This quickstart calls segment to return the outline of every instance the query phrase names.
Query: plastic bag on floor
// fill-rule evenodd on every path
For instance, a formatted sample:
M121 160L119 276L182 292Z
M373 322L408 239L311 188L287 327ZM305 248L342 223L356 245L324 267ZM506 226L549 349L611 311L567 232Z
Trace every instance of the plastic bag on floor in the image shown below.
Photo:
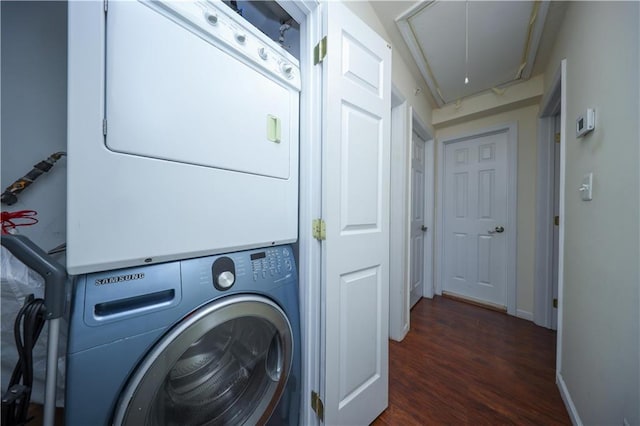
M42 277L25 265L8 251L5 247L1 247L1 272L0 276L1 298L1 328L0 343L2 348L1 355L1 384L2 395L6 391L14 368L18 360L14 334L14 325L17 314L24 304L25 298L31 293L37 298L44 298L44 281ZM48 324L46 323L34 347L33 354L33 387L31 401L43 405L46 373L47 355ZM61 321L60 334L58 365L56 400L56 405L60 407L64 405L65 359L67 334L65 319Z

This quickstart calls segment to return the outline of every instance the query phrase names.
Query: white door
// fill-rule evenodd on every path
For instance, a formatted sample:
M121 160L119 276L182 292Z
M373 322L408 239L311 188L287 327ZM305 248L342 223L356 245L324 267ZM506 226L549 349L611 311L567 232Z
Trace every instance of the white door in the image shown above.
M412 307L423 297L424 273L425 268L424 259L424 247L425 233L429 231L426 223L424 207L425 191L425 142L414 132L412 136L411 165L411 223L410 227L411 231L410 260L410 306Z
M514 231L507 228L508 187L507 178L507 163L508 131L503 131L465 139L445 145L444 160L444 216L443 290L461 296L505 308L507 307L507 234Z
M325 361L323 394L325 423L329 425L367 425L388 406L389 215L391 75L391 47L342 4L337 2L327 2L324 16L327 33L328 54L323 63L323 114L324 118L323 149L323 217L326 223L326 239L323 243L324 337Z

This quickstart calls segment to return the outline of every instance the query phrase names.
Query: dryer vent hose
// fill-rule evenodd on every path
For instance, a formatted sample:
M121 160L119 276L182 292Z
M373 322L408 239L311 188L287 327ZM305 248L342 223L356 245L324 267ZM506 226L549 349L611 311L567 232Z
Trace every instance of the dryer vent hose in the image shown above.
M17 195L33 183L38 177L47 172L53 167L54 163L58 161L62 156L66 156L66 152L56 152L44 160L34 165L32 170L9 186L5 190L0 197L0 202L3 204L12 205L19 201Z

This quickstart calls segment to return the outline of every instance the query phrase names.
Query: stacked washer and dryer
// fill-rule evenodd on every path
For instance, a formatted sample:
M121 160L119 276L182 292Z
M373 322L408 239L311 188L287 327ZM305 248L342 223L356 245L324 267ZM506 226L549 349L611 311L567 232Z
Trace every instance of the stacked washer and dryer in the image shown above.
M74 275L67 359L65 422L69 425L297 424L299 420L301 377L298 276L291 246L298 236L298 130L300 77L298 61L220 1L184 2L69 2L67 270Z

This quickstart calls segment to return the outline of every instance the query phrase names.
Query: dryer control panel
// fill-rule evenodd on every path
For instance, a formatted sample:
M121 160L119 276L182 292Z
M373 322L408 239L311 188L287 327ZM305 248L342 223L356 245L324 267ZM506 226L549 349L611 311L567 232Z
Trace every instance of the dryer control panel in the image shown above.
M294 260L291 250L289 246L281 246L255 251L250 256L253 281L258 281L267 279L272 280L281 276L292 273Z

